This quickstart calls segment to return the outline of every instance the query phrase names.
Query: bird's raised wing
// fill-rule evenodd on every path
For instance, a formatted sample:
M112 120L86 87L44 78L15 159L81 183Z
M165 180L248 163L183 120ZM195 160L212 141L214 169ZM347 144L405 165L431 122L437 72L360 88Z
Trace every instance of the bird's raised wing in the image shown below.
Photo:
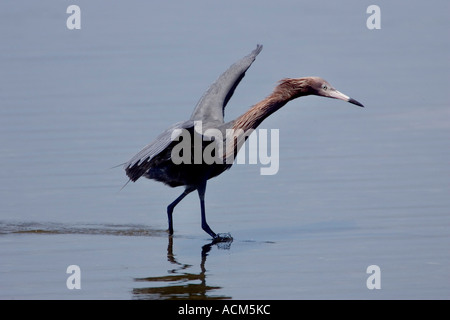
M245 75L246 70L249 68L254 61L256 57L262 50L262 45L258 44L256 48L248 55L233 64L215 81L203 95L197 104L190 119L193 120L200 120L206 123L212 121L215 125L224 123L224 109L239 83Z
M141 177L150 167L150 161L156 156L164 150L181 134L181 130L176 129L186 129L194 127L194 122L190 120L182 122L179 122L173 125L160 134L156 139L146 146L128 161L129 162L124 163L124 168L128 177L129 177L131 181L135 181Z

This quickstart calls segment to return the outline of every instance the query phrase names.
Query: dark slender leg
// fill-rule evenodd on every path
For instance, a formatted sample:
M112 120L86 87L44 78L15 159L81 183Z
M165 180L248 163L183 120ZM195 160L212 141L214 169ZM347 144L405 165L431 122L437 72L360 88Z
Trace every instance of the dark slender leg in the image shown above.
M170 204L169 205L167 208L168 222L169 228L168 230L171 235L173 234L173 229L172 214L175 207L180 201L190 193L195 190L195 187L186 187L186 188L183 193Z
M213 232L209 226L206 221L205 206L204 199L206 187L206 181L204 181L197 189L199 195L201 208L201 215L202 229L210 235L211 237L216 238L216 234Z

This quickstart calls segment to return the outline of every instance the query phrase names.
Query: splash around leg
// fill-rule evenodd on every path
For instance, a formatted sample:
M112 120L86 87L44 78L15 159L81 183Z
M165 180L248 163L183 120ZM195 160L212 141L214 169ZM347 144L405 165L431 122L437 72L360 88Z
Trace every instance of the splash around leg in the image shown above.
M213 243L226 242L232 242L233 240L233 238L230 233L219 233L214 237L213 238Z

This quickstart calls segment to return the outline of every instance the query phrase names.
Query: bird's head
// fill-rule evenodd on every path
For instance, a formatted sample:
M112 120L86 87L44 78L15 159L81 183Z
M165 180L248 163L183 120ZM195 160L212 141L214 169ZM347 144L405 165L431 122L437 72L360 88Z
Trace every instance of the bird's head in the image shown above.
M319 77L305 77L303 78L288 78L281 80L275 91L276 94L280 95L286 99L291 100L303 96L310 95L314 95L326 97L343 100L362 107L364 106L359 102L338 91L330 84L325 80Z
M337 90L330 84L325 80L319 77L309 77L305 78L301 78L305 81L305 89L308 94L326 97L343 100L361 107L365 107L361 103L350 97L342 93Z

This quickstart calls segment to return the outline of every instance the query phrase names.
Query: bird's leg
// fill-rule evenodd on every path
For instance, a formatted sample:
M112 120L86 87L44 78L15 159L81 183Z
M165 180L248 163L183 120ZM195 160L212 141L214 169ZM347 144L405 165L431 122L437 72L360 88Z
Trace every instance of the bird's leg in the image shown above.
M168 230L170 235L174 234L173 233L173 229L172 214L175 207L180 201L190 193L195 190L195 187L186 187L186 188L183 193L170 204L169 205L167 208L168 222L169 229Z
M207 223L206 220L205 206L204 199L206 187L206 179L197 189L199 195L201 208L201 215L202 229L210 235L211 237L216 238L217 236L211 229Z

